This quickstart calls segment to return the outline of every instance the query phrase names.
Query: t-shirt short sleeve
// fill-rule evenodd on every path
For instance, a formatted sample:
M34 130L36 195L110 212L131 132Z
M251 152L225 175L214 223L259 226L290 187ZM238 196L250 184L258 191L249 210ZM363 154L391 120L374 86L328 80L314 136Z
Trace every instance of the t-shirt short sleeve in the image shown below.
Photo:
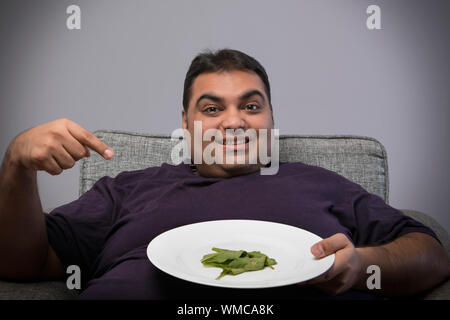
M348 226L351 231L353 243L357 246L364 246L381 245L390 242L403 235L413 232L419 232L427 234L435 238L440 242L437 236L432 230L421 223L406 215L401 211L387 204L380 196L370 193L358 184L348 181L343 181L343 189L345 193L343 197L344 201L332 209L344 225Z
M96 258L102 250L113 220L114 213L117 209L117 196L113 186L113 179L109 177L103 177L95 183L95 185L78 199L72 202L54 209L51 213L45 215L48 239L49 243L61 261L65 268L70 265L76 265L89 277L93 271L92 268Z

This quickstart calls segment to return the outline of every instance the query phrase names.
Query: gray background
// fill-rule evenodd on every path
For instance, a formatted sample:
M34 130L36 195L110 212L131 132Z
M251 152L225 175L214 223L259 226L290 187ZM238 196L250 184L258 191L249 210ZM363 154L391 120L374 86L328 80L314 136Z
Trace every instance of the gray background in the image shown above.
M65 116L92 131L99 129L117 129L137 132L170 133L181 126L181 101L184 76L194 55L206 48L230 47L244 51L256 58L265 66L271 80L275 123L281 134L350 134L374 137L384 144L388 154L390 174L390 205L400 209L415 209L428 213L450 231L448 204L450 180L448 139L449 135L450 69L450 1L335 1L264 1L258 0L236 1L195 0L187 1L1 1L0 16L0 150L3 154L12 139L27 128ZM40 172L38 182L44 208L55 207L78 198L78 166L56 177ZM366 27L366 9L370 3L381 6L381 30L370 31ZM66 9L71 3L81 6L81 30L67 30L66 25Z

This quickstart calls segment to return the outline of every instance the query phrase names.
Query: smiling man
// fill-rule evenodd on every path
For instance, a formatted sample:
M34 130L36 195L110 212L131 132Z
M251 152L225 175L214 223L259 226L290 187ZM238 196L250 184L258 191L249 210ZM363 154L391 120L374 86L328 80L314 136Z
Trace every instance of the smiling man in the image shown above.
M67 119L61 119L29 129L16 137L7 150L0 173L0 278L26 280L63 279L68 265L80 266L82 274L81 299L122 299L205 298L228 298L238 293L240 297L289 298L326 298L322 291L342 297L372 298L366 291L367 266L378 265L381 271L382 287L378 293L384 295L412 295L434 286L448 277L450 271L445 251L431 230L383 202L378 196L369 193L360 186L329 170L300 163L281 163L275 175L261 175L260 170L268 165L257 156L253 163L251 144L257 142L258 148L265 145L273 159L273 151L268 142L271 136L260 133L274 128L269 82L265 69L253 58L234 49L199 54L193 61L186 75L183 99L182 123L189 135L191 153L201 158L191 164L168 165L121 173L116 178L104 177L77 200L53 210L51 214L43 214L37 189L36 172L42 169L54 175L72 167L77 160L89 155L89 148L110 160L114 151L82 127ZM317 260L334 253L334 265L323 275L306 283L277 288L256 290L237 290L202 286L176 279L157 270L146 257L146 247L151 240L162 232L191 223L222 219L257 219L288 224L311 231L324 239L310 248ZM214 141L214 150L231 161L206 163L204 156L211 143L202 139L199 148L195 149L195 124L200 124L201 133L213 130L220 138ZM254 129L256 135L248 137L243 133Z
M270 157L271 151L271 131L274 127L273 114L270 98L270 89L268 79L264 69L257 62L250 59L246 61L248 65L239 67L230 61L217 65L210 66L206 55L198 57L194 60L185 80L182 117L183 121L183 128L189 131L191 139L199 135L194 134L195 122L201 123L200 132L211 130L217 131L223 139L218 141L220 145L218 150L222 149L221 160L208 165L203 159L204 151L211 142L202 139L202 148L194 149L195 141L190 142L191 154L196 158L202 159L195 164L199 174L206 177L223 177L227 178L257 171L264 165L258 159L255 164L251 162L250 146L253 142L256 147L265 146ZM255 140L243 135L249 130L255 130ZM260 148L254 148L254 153L259 154ZM266 134L262 136L258 135L263 129ZM259 158L255 154L253 158ZM243 158L240 162L239 157Z

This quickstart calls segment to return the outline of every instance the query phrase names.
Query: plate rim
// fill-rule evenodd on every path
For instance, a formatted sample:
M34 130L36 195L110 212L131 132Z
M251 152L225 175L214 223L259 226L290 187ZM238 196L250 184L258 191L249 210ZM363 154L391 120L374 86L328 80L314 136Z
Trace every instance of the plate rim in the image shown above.
M240 289L260 289L280 287L289 285L300 284L320 276L325 273L334 265L335 259L335 255L334 253L328 256L321 258L320 260L324 259L329 260L327 268L319 274L313 277L307 278L298 282L289 282L289 281L260 286L261 285L251 286L235 286L228 283L207 283L186 278L166 270L159 264L151 260L150 253L151 245L154 244L156 239L168 233L174 232L178 229L183 229L195 225L225 222L229 223L236 222L252 222L272 224L276 224L285 227L293 228L310 234L319 239L318 241L324 240L323 238L312 232L295 226L283 223L265 220L247 219L217 219L215 220L208 220L191 223L173 228L160 233L149 242L146 249L147 258L157 269L165 273L178 279L201 285L225 288Z

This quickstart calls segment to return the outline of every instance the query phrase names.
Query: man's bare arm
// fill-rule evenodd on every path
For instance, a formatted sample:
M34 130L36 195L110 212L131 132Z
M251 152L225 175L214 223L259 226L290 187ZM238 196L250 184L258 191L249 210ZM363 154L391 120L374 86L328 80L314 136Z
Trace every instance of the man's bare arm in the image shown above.
M338 294L353 288L369 291L366 282L369 276L366 272L368 266L375 265L380 266L381 290L370 290L370 292L382 294L386 296L412 295L433 287L450 276L450 268L447 255L443 247L432 237L423 233L414 232L405 235L385 245L359 248L355 248L352 242L343 234L336 234L317 243L311 249L312 254L319 259L335 253L335 260L333 265L324 275L303 284L313 284L331 294Z
M434 238L424 233L414 232L405 235L385 245L374 247L357 248L362 261L362 272L356 285L357 288L363 289L367 289L366 281L368 276L365 272L369 265L379 265L381 273L381 288L380 293L389 296L410 295L418 293L431 288L435 286L446 279L450 276L450 267L447 255L442 245Z
M68 119L60 119L28 130L16 137L10 145L5 155L0 171L0 278L5 279L35 280L57 278L63 275L62 265L48 242L45 220L37 188L37 171L42 170L54 175L60 174L63 170L73 167L76 161L85 156L89 156L89 147L109 159L113 156L112 150L91 133Z
M46 261L48 250L48 244L43 212L37 189L36 172L29 169L21 168L12 162L10 152L8 150L0 170L0 255L1 259L0 266L0 278L5 279L30 279L37 278L40 270Z

